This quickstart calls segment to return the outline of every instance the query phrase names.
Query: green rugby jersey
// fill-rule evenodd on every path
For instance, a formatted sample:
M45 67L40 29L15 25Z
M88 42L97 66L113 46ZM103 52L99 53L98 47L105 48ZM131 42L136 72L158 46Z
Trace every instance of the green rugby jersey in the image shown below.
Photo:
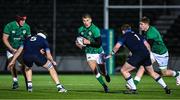
M149 39L153 39L154 41L152 45L151 46L151 50L153 53L160 54L160 55L166 53L168 50L165 45L159 32L155 27L151 26L150 26L148 30L145 32L145 36L147 40Z
M101 36L99 28L92 23L90 27L86 28L85 26L81 26L78 30L78 34L89 40L91 42L95 42L95 40L94 39ZM98 54L102 52L103 50L103 48L102 47L98 48L93 47L89 46L86 46L85 49L85 53L88 54L86 53L91 54L97 54L98 52Z
M22 27L18 26L16 21L15 21L8 23L5 27L3 32L5 32L3 33L9 35L9 39L8 39L11 46L16 49L20 47L19 46L23 43L23 40L27 37L31 35L30 30L30 26L28 24L24 23L24 25Z

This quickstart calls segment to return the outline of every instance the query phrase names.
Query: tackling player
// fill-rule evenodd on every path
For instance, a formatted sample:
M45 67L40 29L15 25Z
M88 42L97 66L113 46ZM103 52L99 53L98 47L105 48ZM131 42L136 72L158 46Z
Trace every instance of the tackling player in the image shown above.
M109 82L110 82L110 78L106 70L105 63L104 65L103 58L103 49L101 45L102 45L101 36L99 28L92 23L92 19L90 15L89 14L85 14L82 16L82 20L84 25L79 28L78 32L78 36L82 36L83 38L83 44L87 46L84 47L81 45L76 41L76 45L80 48L84 50L86 54L86 58L89 66L96 76L96 78L103 87L105 92L108 92L108 88L103 79L101 75L105 76L106 81Z
M167 95L171 93L170 89L168 89L168 87L163 80L159 74L154 71L152 65L150 57L150 53L147 47L149 46L149 45L145 39L139 34L133 32L131 29L130 25L126 24L124 24L121 28L123 35L121 39L117 42L113 49L112 53L105 58L109 58L117 52L121 46L125 45L131 51L132 55L125 63L122 67L121 70L121 72L123 76L127 82L131 89L123 92L126 94L135 94L137 93L137 89L135 84L134 83L133 78L131 76L130 72L136 68L138 66L144 66L144 67L148 72L151 77L156 80L156 82L160 84L164 89Z
M145 37L150 45L151 50L152 54L151 54L152 56L151 57L153 61L154 64L155 60L158 64L160 69L163 76L168 76L175 77L176 79L176 85L180 85L180 75L178 71L170 70L172 69L167 69L168 62L169 58L168 50L165 45L159 32L156 28L150 25L150 19L146 17L143 17L140 22L140 29L145 32L144 33ZM137 73L134 79L136 86L139 83L144 72L144 68L142 67L141 66Z
M7 54L8 62L10 62L14 54L25 39L26 38L31 36L30 32L30 28L28 24L25 22L27 18L27 16L22 14L18 14L17 16L16 14L16 20L9 23L5 26L3 34L3 41L8 50L7 49ZM18 82L17 76L17 72L15 67L14 66L12 70L11 68L11 72L13 79L13 84L12 89L17 89L19 87ZM23 64L21 56L18 59L18 60L20 64L19 64L21 67L21 71L23 74L25 78L25 82L26 80L26 79L24 71L24 64Z
M24 44L20 46L20 47L15 54L11 62L9 63L8 68L11 69L14 67L15 62L17 58L21 53L23 50L23 60L25 64L25 72L27 77L28 85L28 91L31 92L32 92L32 69L33 63L34 63L39 66L42 66L48 70L51 76L51 77L56 84L56 86L58 90L58 92L66 92L67 90L60 84L57 73L54 67L55 65L56 67L56 62L54 61L50 52L50 51L47 40L46 39L46 35L44 34L44 30L40 29L39 30L37 33L37 35L31 37L24 41ZM41 52L42 49L45 50L45 54L44 56Z

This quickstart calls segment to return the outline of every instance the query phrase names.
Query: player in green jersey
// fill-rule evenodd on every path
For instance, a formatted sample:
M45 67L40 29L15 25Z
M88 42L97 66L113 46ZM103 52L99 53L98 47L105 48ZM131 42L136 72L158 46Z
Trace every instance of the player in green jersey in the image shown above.
M16 20L9 23L5 26L3 33L3 41L6 46L8 50L7 51L7 57L9 62L11 61L14 54L17 50L19 47L27 37L31 36L30 29L29 25L26 23L25 22L27 17L25 15L19 14L17 15L16 16ZM15 67L14 66L12 70L11 68L11 73L13 77L13 85L12 89L15 89L19 87L18 82L17 76L17 72ZM19 59L18 62L19 60L19 64L21 67L22 65L21 70L25 78L25 82L26 81L26 77L24 71L23 63L21 57L17 58Z
M178 71L170 70L172 69L167 69L168 62L169 58L168 50L165 45L159 32L156 28L150 25L150 19L146 17L143 17L140 22L140 28L143 32L144 30L144 35L150 45L151 53L151 59L153 63L156 62L158 63L160 69L163 76L168 76L175 77L176 79L176 85L180 85L180 75ZM142 77L145 70L144 71L144 67L140 67L134 79L135 84L137 85L141 79L141 77ZM128 87L127 84L126 86Z
M108 92L108 88L103 79L101 75L105 76L106 81L109 82L110 82L110 78L106 70L105 65L103 61L103 53L104 53L103 49L101 45L102 45L101 36L99 28L92 23L92 19L90 15L89 14L85 14L82 16L82 20L84 25L79 28L78 32L78 36L84 37L83 38L83 44L87 46L84 46L80 45L76 40L76 45L81 49L85 51L86 56L88 64L96 76L96 77L99 82L103 87L105 92Z

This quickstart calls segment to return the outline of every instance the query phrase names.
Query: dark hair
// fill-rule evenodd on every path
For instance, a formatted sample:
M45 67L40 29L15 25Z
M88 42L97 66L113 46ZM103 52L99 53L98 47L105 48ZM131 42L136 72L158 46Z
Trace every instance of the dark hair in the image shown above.
M141 22L145 23L150 24L150 19L147 17L145 16L141 18L140 22Z
M132 29L130 28L132 27L128 24L123 24L121 27L121 31L126 30Z
M48 36L47 31L47 27L42 24L38 24L35 29L36 33L42 33L47 36Z
M27 16L23 13L17 13L15 17L16 21L25 20L26 20Z
M90 14L86 13L82 15L82 18L92 18Z

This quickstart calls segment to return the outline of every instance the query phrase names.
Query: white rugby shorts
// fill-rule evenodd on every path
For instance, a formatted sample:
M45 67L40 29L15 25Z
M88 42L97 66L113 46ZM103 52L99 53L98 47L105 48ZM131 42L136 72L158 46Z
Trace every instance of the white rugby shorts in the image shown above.
M160 69L167 69L168 62L169 58L169 56L168 52L165 53L161 55L157 54L152 52L152 56L153 54L155 61L156 60L159 65ZM153 58L153 57L152 57L152 58Z
M103 64L104 62L103 61L103 57L102 59L103 55L102 57L103 53L100 54L86 54L86 58L88 62L89 61L93 60L97 62L97 64Z

